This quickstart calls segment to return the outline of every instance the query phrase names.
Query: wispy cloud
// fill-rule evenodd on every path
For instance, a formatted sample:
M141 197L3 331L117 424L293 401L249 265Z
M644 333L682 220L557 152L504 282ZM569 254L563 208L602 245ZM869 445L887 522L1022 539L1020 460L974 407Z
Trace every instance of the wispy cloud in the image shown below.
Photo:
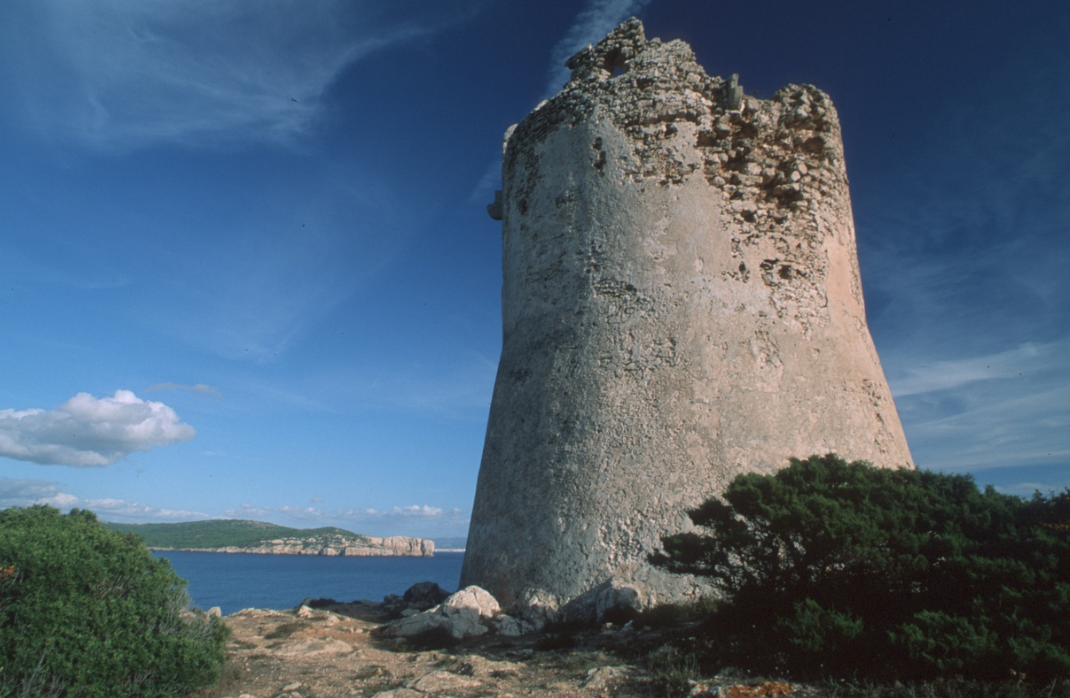
M915 457L920 466L948 470L975 471L1012 466L1053 466L1070 463L1070 353L1070 338L1047 343L1027 343L1010 350L979 356L936 360L889 373L889 381Z
M17 506L24 507L40 504L52 506L65 511L75 508L87 509L96 512L103 520L136 522L147 521L173 521L210 518L201 512L153 507L148 505L113 498L91 499L84 499L62 491L59 485L53 482L39 480L0 478L0 508Z
M359 509L327 510L312 506L283 506L269 507L243 503L239 508L225 511L228 516L251 517L255 519L263 519L281 516L292 519L301 519L313 521L335 520L366 521L386 519L402 519L415 518L432 519L439 518L448 513L455 514L461 510L455 509L448 511L431 505L418 505L396 506L387 510L378 510L374 508Z
M652 0L587 0L583 8L578 14L564 36L554 47L551 54L551 62L545 94L546 98L555 95L569 79L569 70L563 65L570 57L589 44L597 43L621 22L639 13L649 5Z
M407 517L436 518L442 516L444 512L441 508L425 505L408 505L410 506L396 507L392 508L388 515L392 516Z
M301 411L331 413L400 413L414 416L443 418L464 421L485 421L497 369L497 358L475 351L452 351L446 344L438 344L438 354L428 363L387 364L378 359L371 363L356 359L346 364L326 367L284 384L253 379L238 379L233 388L235 392L243 392L266 404L284 405Z
M1070 65L1061 54L1046 61L1002 64L977 79L986 89L949 85L940 98L927 102L909 137L894 142L895 152L870 153L882 163L879 175L852 181L867 313L915 460L923 467L998 475L999 483L1035 483L1041 470L1048 484L1070 483L1070 280L1062 268L1070 254L1070 192L1060 184L1070 177L1070 133L1048 115L1070 108ZM1021 97L1010 102L992 97L1010 88ZM1013 473L1029 469L1028 478Z
M195 432L194 428L181 422L174 410L161 402L143 401L129 390L117 390L112 397L96 398L87 393L79 393L53 411L34 408L22 410L0 409L0 456L47 465L66 465L78 467L107 466L137 451L147 451L155 447L193 439Z
M470 418L474 414L481 420L485 418L496 374L497 362L485 356L471 354L444 356L441 364L434 366L420 366L359 372L345 371L328 375L331 385L325 384L316 389L322 394L334 393L344 405L366 409L386 409L459 418Z
M561 39L556 43L551 52L547 83L541 99L548 99L558 93L570 77L570 70L564 66L567 60L588 45L597 43L621 22L638 14L650 4L653 0L587 0ZM469 202L488 204L493 201L494 193L501 185L501 161L496 161L490 164L472 190L468 198Z
M957 388L981 381L1025 377L1034 377L1040 372L1050 370L1070 348L1067 342L1042 344L1026 343L1013 349L989 355L949 360L940 360L921 365L905 367L901 377L893 377L890 384L896 398Z
M366 0L324 0L311 4L297 0L175 0L165 3L118 0L106 3L74 4L60 0L10 0L0 13L0 64L11 66L4 78L8 106L19 110L24 125L36 127L45 135L104 149L125 149L161 142L292 141L313 126L321 115L323 94L343 68L382 49L435 31L467 16L468 10L449 4L425 2L377 3Z
M926 105L926 132L897 145L898 151L868 188L854 187L861 259L871 324L879 325L894 351L995 352L1025 343L1064 338L1070 317L1070 279L1062 268L1070 253L1070 191L1060 184L1070 177L1070 132L1046 116L1070 109L1070 63L1062 56L1051 56L1052 60L1029 65L1006 65L984 79L987 91L949 89L944 101ZM1005 89L1017 90L1021 98L1010 102L991 97Z
M211 386L201 383L193 385L188 385L166 382L152 385L147 388L145 392L150 392L176 390L211 396L215 397L219 399L223 399L223 395L221 391Z
M225 358L270 363L283 354L325 315L349 300L389 268L423 224L421 213L406 204L402 195L356 162L326 168L284 189L273 189L257 195L256 205L233 214L237 220L217 228L214 220L203 221L204 229L195 231L198 243L180 248L160 244L152 261L159 272L145 282L159 291L139 295L140 316L159 331Z

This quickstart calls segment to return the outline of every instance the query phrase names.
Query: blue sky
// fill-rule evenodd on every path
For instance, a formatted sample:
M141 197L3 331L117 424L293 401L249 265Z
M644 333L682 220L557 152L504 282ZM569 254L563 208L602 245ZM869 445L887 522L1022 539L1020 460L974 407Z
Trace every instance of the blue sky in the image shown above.
M94 509L104 520L144 522L220 517L256 518L299 527L335 525L375 535L457 536L466 532L500 344L500 226L484 212L496 188L502 132L564 83L563 59L634 13L644 20L649 37L685 39L710 74L738 73L745 90L766 98L786 83L811 83L832 94L843 128L869 322L916 461L922 467L962 473L1020 495L1070 486L1070 171L1070 4L1033 2L901 3L680 0L492 1L391 0L100 0L5 0L0 12L0 388L0 507L41 502Z

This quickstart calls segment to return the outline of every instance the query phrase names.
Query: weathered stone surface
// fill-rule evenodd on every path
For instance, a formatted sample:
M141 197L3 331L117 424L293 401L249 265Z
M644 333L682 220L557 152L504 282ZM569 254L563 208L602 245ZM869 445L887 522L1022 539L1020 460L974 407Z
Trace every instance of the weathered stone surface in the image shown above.
M613 686L621 680L629 675L630 671L629 667L615 666L605 666L592 669L587 672L580 684L580 688L586 689L593 692L607 692L611 690Z
M692 580L664 574L646 562L664 535L692 528L685 511L721 491L740 472L773 472L793 458L830 452L890 468L913 464L866 322L839 122L829 97L813 86L788 85L767 101L744 95L737 80L708 76L684 42L646 41L639 20L630 20L569 61L572 78L559 94L531 113L508 135L503 162L503 191L491 213L503 217L503 342L461 583L483 586L508 607L537 599L542 613L550 613L605 583L635 589L639 605L690 598L697 590Z
M694 632L691 623L674 626L608 628L590 625L554 629L501 642L465 641L450 644L449 649L414 649L411 643L386 641L375 631L386 612L365 605L337 604L328 609L341 622L331 628L318 618L302 619L293 611L246 610L224 618L233 633L227 645L228 671L223 683L213 689L224 698L351 698L358 695L392 698L510 696L517 698L614 696L621 698L646 698L659 692L660 684L653 674L664 666L636 648L666 648L658 657L670 658L672 638ZM763 691L775 685L771 681L755 686L744 673L724 670L704 683L709 695L730 696L786 695ZM352 648L351 653L291 652L291 641L279 638L284 634L301 642L315 642L324 647L337 646L338 640ZM794 686L790 695L811 698L833 695L838 690L818 691L812 687ZM504 653L510 661L498 660Z
M477 586L468 586L449 596L442 605L446 609L451 609L457 611L473 611L479 618L489 619L501 612L500 605L494 597L485 590Z
M461 691L481 687L481 682L476 679L441 670L435 670L427 673L410 682L407 686L424 694L436 694L451 691Z
M439 630L447 632L456 639L460 639L484 634L488 632L493 620L501 613L501 609L494 597L484 590L475 586L469 586L449 596L444 602L425 611L406 616L385 626L384 634L400 637L412 637Z

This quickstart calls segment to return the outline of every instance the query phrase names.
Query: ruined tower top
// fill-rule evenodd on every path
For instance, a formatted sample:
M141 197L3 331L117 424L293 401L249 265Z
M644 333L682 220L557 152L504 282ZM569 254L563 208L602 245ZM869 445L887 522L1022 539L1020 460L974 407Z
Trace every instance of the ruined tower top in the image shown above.
M768 101L745 95L736 74L726 79L706 74L686 42L646 40L642 23L634 17L622 23L595 46L589 46L567 60L572 76L560 93L534 110L526 119L508 132L503 155L503 178L515 175L518 161L533 162L534 151L554 129L575 127L587 120L607 120L629 139L629 149L620 174L633 183L676 185L699 175L721 192L723 214L734 219L748 235L788 228L793 232L850 229L849 292L864 317L864 305L858 273L840 126L829 96L811 85L786 85ZM739 272L742 276L760 272L782 291L774 300L781 318L785 317L785 287L819 286L824 279L810 277L788 257L805 253L799 247L790 255L772 255ZM818 295L805 311L820 316L827 299L821 288L812 288ZM596 142L593 166L603 175L608 152ZM819 221L817 216L834 214L846 220ZM522 197L516 204L523 212L531 203ZM806 299L794 292L792 302ZM684 134L692 135L691 143L684 142Z
M788 85L767 101L744 95L737 78L707 76L687 44L645 39L641 22L633 18L567 61L572 75L563 90L506 133L502 191L489 211L503 222L503 342L461 583L482 585L505 603L589 609L609 589L627 588L638 605L688 597L695 585L651 568L647 561L664 536L690 527L685 510L718 493L740 472L772 472L794 458L830 452L888 467L912 466L911 457L867 327L839 124L829 96L811 86Z

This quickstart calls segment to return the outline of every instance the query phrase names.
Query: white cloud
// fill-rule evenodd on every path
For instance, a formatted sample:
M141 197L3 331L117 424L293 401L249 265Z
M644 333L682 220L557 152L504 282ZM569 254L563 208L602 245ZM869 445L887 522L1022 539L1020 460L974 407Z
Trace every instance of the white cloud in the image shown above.
M51 503L48 501L60 496L68 497L71 495L62 495L58 487L55 483L38 480L0 478L0 509L15 506L27 506L37 503Z
M238 509L231 509L224 512L227 517L233 517L248 518L256 520L265 520L278 517L295 520L304 520L319 521L325 518L325 513L315 507L305 507L283 506L275 507L259 506L243 502Z
M0 410L0 456L47 465L66 465L80 467L104 466L109 465L137 451L147 451L154 447L190 440L196 435L193 427L183 423L171 408L161 402L143 401L129 390L117 390L112 397L97 398L87 393L79 393L53 411L38 409L15 410L7 409Z
M94 512L104 520L130 521L135 522L148 521L204 519L208 516L200 512L153 507L148 505L113 498L91 499L84 499L62 491L58 484L49 481L5 478L0 478L0 508L15 507L27 507L37 504L48 505L65 511L75 508L87 509Z
M167 2L113 0L107 3L71 3L64 0L8 0L0 11L0 66L7 63L8 106L21 108L22 123L41 129L42 133L105 149L122 149L160 142L256 140L289 141L307 131L321 115L323 94L343 68L379 50L430 33L468 15L465 9L442 3L377 3L366 0L174 0Z
M263 519L281 515L288 518L311 520L315 521L336 520L363 521L396 518L437 518L448 512L440 508L428 505L396 506L386 512L373 508L330 511L311 506L303 507L286 506L272 507L259 506L243 502L238 510L226 510L226 515ZM459 509L452 509L449 513L456 513Z
M126 521L135 522L169 520L173 521L210 518L206 514L194 511L154 507L135 502L112 498L103 499L79 499L74 506L94 511L101 519L109 521Z
M570 57L589 44L596 44L621 22L637 14L650 4L651 0L588 0L584 8L577 16L565 35L555 46L551 55L552 64L546 91L546 97L556 94L569 78L569 70L563 66Z
M458 536L466 534L470 518L465 510L457 507L446 509L430 505L417 505L397 506L383 510L372 508L333 510L309 506L265 506L243 503L239 508L225 511L224 516L245 519L262 520L299 527L337 526L367 535L382 536L394 535L431 536Z
M411 505L403 507L394 507L390 513L395 516L412 517L428 517L432 518L441 516L444 512L441 508L424 505Z

